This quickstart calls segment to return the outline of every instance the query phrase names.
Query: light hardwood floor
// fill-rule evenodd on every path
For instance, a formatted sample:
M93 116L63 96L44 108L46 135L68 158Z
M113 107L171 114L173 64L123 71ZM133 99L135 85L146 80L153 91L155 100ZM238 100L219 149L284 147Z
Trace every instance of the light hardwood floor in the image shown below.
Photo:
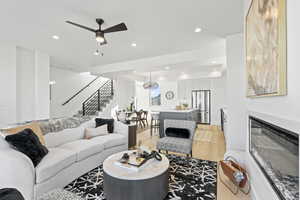
M193 157L201 159L214 161L218 161L222 160L225 152L226 147L223 133L222 132L219 127L215 126L199 125L196 132L194 139L193 150ZM220 181L218 176L218 185L217 190L218 188L217 196L218 200L250 200L251 198L239 192L238 195L233 195ZM141 142L143 146L147 146L150 149L155 149L156 143L159 137L157 132L154 132L152 138L150 135L150 130L149 129L145 130L138 130L137 140Z

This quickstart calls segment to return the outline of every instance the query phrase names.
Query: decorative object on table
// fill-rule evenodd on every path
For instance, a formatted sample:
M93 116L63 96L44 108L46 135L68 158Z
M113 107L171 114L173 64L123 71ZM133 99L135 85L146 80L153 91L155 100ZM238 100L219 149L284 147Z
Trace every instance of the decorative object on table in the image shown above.
M286 35L287 31L286 22L286 0L252 0L246 19L246 60L248 84L247 93L247 97L273 96L280 95L286 95L287 93L287 49L287 44Z
M174 92L172 91L167 91L165 95L166 99L169 100L173 100L175 96Z
M218 169L220 179L223 184L235 195L240 191L247 195L250 191L251 187L250 188L250 183L249 176L246 170L237 163L236 159L235 159L231 156L228 157L224 160L219 162ZM220 167L221 167L223 173L228 179L232 184L227 184L225 180L222 177ZM233 184L233 187L229 186Z
M217 162L210 161L191 158L187 160L186 157L170 154L165 156L168 158L170 164L169 171L169 191L167 196L164 200L191 199L200 199L204 197L205 200L217 200ZM65 189L76 194L77 194L83 198L87 197L91 200L106 200L103 188L103 168L101 164L100 166L93 170L78 178L71 183L65 187Z
M14 188L3 188L1 189L0 190L0 200L25 200L21 193L16 189Z
M122 164L128 163L130 156L129 157L128 153L124 153L121 158L120 161Z

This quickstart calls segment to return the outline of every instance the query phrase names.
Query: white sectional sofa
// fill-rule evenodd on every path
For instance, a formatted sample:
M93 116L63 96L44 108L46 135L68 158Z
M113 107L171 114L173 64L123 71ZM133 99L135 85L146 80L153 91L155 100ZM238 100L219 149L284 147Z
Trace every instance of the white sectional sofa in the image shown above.
M0 188L4 188L11 187L16 188L22 193L26 200L35 200L41 195L55 188L62 188L75 179L98 166L110 155L128 149L128 126L119 122L114 122L114 133L109 134L104 136L100 136L89 139L84 139L84 129L88 127L95 127L94 119L82 124L78 128L65 129L59 132L49 133L45 135L46 147L48 148L49 152L35 168L29 158L23 154L11 148L2 136L0 139Z

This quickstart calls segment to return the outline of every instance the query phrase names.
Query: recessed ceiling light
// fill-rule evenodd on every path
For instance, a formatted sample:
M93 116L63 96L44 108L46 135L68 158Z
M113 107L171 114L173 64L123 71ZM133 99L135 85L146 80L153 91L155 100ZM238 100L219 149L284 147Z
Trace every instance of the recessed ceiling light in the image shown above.
M131 45L132 47L136 47L138 45L136 43L132 43Z
M170 67L168 66L165 67L166 70L170 70Z
M61 38L57 35L53 35L52 38L56 40L59 40Z
M160 81L166 80L165 79L165 77L162 76L157 79Z
M198 27L196 28L195 28L194 32L198 33L202 31L202 29Z
M80 75L91 75L91 72L81 72Z

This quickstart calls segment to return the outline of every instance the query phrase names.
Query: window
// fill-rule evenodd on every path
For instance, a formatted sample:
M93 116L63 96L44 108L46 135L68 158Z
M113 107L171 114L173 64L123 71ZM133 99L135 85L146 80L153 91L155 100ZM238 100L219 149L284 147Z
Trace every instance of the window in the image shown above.
M150 91L150 102L152 106L161 105L161 93L159 85L158 87L151 88Z

